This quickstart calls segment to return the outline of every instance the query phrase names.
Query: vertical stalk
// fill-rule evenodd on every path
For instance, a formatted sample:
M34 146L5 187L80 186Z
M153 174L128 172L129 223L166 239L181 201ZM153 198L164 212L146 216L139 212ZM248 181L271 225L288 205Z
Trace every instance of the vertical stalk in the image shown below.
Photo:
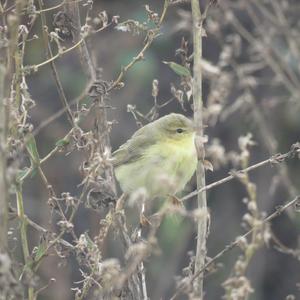
M8 240L7 236L8 224L8 194L7 190L6 169L6 141L7 123L5 103L5 95L4 91L5 87L5 77L6 69L4 65L0 65L0 253L3 253L7 251Z
M18 44L20 39L19 31L19 27L21 23L21 18L23 9L27 2L23 0L15 0L15 13L7 20L9 35L8 45L6 49L6 66L1 66L0 73L0 194L0 250L7 247L8 208L8 200L9 196L8 187L9 185L6 178L7 170L7 153L8 149L7 140L10 128L10 113L12 109L18 109L20 102L20 69L23 57L20 56L19 48ZM25 268L30 268L29 263L30 256L27 238L26 227L26 217L24 213L23 200L21 188L21 185L18 185L16 193L18 214L21 221L21 229L20 229L22 248L24 256ZM32 287L28 287L28 300L34 300L34 291ZM12 97L12 91L15 90L15 97ZM7 237L3 236L4 233Z
M16 188L17 208L19 220L21 221L20 233L21 237L21 242L24 259L24 265L25 263L24 269L25 271L30 268L29 263L30 265L30 254L27 236L27 220L24 212L23 199L22 191L22 187L23 186L19 185ZM34 298L34 290L32 287L28 287L28 300L33 300Z
M199 0L191 0L193 24L193 40L194 54L193 77L193 93L194 115L194 120L197 128L195 141L197 149L198 158L198 162L196 174L197 178L197 189L199 190L205 186L205 179L204 156L205 156L203 140L203 112L202 89L202 69L201 65L202 55L202 38L203 22L201 10L199 3ZM205 213L203 218L199 218L197 226L197 245L195 263L195 274L201 270L205 264L206 248L207 222L207 214ZM203 299L203 276L199 276L194 282L194 287L193 285L194 293L201 299ZM199 193L197 197L198 208L206 212L207 211L206 192L204 191Z
M7 137L9 125L10 107L9 101L11 90L11 85L13 80L14 64L14 55L17 50L18 40L19 14L22 5L20 1L16 1L16 14L11 17L7 23L9 31L9 38L7 47L1 51L0 62L1 62L0 67L0 194L0 252L6 252L8 244L7 230L8 228L8 185L6 176L7 162ZM5 24L7 20L3 18ZM2 11L3 7L1 7Z

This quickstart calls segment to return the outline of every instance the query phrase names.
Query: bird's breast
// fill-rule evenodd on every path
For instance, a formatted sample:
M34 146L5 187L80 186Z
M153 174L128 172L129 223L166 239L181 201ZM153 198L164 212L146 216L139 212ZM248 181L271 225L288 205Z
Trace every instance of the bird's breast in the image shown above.
M190 179L193 175L196 169L197 165L197 157L196 150L194 142L194 135L190 135L186 137L179 140L166 140L154 149L152 150L156 152L156 155L151 155L159 157L160 164L158 168L160 169L160 173L164 176L164 175L174 182L175 189L174 192L175 193L183 189L186 184Z
M140 188L143 187L148 191L150 197L161 196L169 194L175 194L183 189L194 173L197 166L197 157L194 142L194 136L190 135L179 140L173 140L167 139L151 146L147 149L140 160L120 166L115 169L116 176L124 192L131 192Z

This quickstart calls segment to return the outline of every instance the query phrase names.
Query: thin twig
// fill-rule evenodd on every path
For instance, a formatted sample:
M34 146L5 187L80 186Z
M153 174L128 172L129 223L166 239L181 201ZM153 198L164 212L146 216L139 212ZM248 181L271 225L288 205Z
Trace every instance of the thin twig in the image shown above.
M79 41L80 43L78 48L77 48L79 55L80 60L84 71L92 82L96 80L96 68L94 65L92 60L84 38L82 36L80 32L81 32L81 25L80 14L78 4L75 0L71 1L73 2L69 2L64 5L64 8L67 14L70 18L72 20L72 24L75 30L73 34L73 38L75 42ZM106 28L110 25L108 25L103 28Z
M191 3L189 2L192 0L171 0L169 5L172 6L183 4Z
M122 68L119 74L112 84L109 88L108 91L110 91L118 86L123 78L126 72L135 65L135 63L144 59L144 54L151 45L156 37L160 34L160 28L165 17L167 10L169 6L169 0L165 0L163 10L161 14L160 19L158 23L156 28L153 30L149 30L148 33L147 37L147 41L144 46L137 55L133 58L131 62L129 62L126 66Z
M262 45L260 41L255 38L242 24L234 14L234 13L229 10L228 5L224 2L220 0L219 4L230 17L229 18L230 22L235 28L240 35L253 46L257 47L261 54L268 63L270 67L277 76L279 76L282 82L285 86L287 90L291 93L291 95L296 97L299 93L295 87L286 75L284 71L282 70L281 66L275 58L271 56L265 45Z
M104 99L103 95L99 95L98 103L99 105L95 107L96 121L97 138L99 139L97 145L100 153L104 153L104 151L111 150L110 140L108 132L108 125L107 113L106 109L102 109L105 105ZM80 44L79 53L82 65L89 78L90 81L93 82L97 80L97 67L93 63L92 59L87 46L85 40ZM74 4L67 4L65 7L66 11L71 18L76 30L74 38L77 40L80 38L80 31L81 25L79 9L78 5L74 0ZM112 167L105 169L105 175L111 184L112 189L116 194L116 185L113 171Z
M174 300L188 285L193 283L206 269L225 254L241 243L241 241L248 237L255 230L256 230L273 219L281 215L284 211L290 207L299 203L300 197L299 195L292 200L286 204L277 208L273 213L264 219L258 224L255 225L248 231L243 235L239 237L233 242L228 245L211 259L209 262L204 265L202 269L199 270L190 278L188 283L186 282L178 287L176 291L172 297L171 296L170 300Z
M26 221L31 227L44 234L48 233L49 231L40 225L36 223L29 218L25 215L24 217ZM66 247L70 249L74 249L74 246L72 244L61 238L60 240L59 238L59 242Z
M260 130L258 131L261 136L261 140L265 144L270 156L272 153L276 153L278 147L273 131L269 127L266 121L266 117L264 116L263 112L257 104L254 96L249 97L249 102L251 106L253 118L255 123ZM281 177L281 183L285 186L288 193L291 198L294 198L297 194L297 190L293 184L290 178L285 162L274 165L278 170ZM237 63L233 61L231 64L234 69L239 80L242 81L243 77L243 73L238 67ZM251 86L246 87L246 92L253 96Z
M54 61L65 54L66 54L71 51L75 49L82 43L83 43L84 39L82 37L77 43L70 47L62 51L57 53L57 54L46 60L40 63L35 65L29 66L24 67L24 68L29 70L38 71L39 68L46 65L51 62Z
M192 192L180 199L180 201L185 201L195 196L204 191L206 191L223 184L228 182L235 178L240 174L241 175L244 173L254 170L265 165L270 164L272 165L283 161L294 156L295 154L299 153L299 149L300 149L299 143L296 143L291 146L291 150L283 154L277 154L265 160L253 165L241 170L235 171L233 172L234 174L228 176L222 179L207 185L200 189Z
M270 41L270 37L265 35L265 31L264 29L258 30L258 32L261 36L260 40L263 46L269 49L271 56L274 52L274 58L279 64L282 69L286 71L294 85L295 86L299 86L299 81L294 71L286 61L285 57L282 54L277 47L273 47L273 45ZM265 28L261 26L261 20L257 16L254 11L250 2L251 1L245 1L246 8L256 28L260 29L261 28ZM282 20L282 18L278 16L278 17L271 14L269 9L267 9L268 15L272 16L274 20L271 26L275 23L277 28L281 28L284 26L278 26L278 21ZM282 35L287 39L290 49L295 49L294 42L290 43L290 34L285 30ZM258 8L264 7L264 3ZM272 4L277 2L278 1L273 1Z
M61 3L51 7L43 9L38 10L36 13L43 13L48 12L52 10L55 10L59 8L68 3L74 3L71 1L67 1L65 0L61 2ZM81 2L85 0L83 0L76 0L76 2Z
M52 71L53 77L54 77L58 93L63 106L66 110L68 117L68 119L72 127L76 126L75 125L73 115L65 95L63 87L59 78L58 72L54 61L51 61L50 64ZM51 59L53 56L52 50L51 48L49 39L48 34L46 31L47 26L46 19L44 12L41 12L41 18L42 28L44 47L46 50L46 55L47 59ZM40 9L41 11L43 6L42 0L38 0L38 1Z
M42 129L43 129L53 122L61 116L66 112L66 107L62 107L61 109L54 113L49 117L43 121L33 130L32 134L34 137L40 133ZM69 102L69 105L70 107L74 105L79 103L86 97L88 88L85 88L83 92L76 98Z

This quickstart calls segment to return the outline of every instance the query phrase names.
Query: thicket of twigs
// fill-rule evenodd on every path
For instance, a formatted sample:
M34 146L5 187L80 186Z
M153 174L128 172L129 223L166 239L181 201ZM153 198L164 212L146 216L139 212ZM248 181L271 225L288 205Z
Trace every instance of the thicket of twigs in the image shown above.
M297 0L206 0L172 0L158 1L22 0L1 0L0 9L0 299L222 299L296 299L300 298L299 287L299 187L300 37L300 6ZM144 211L150 222L141 227L139 221L144 195L136 192L123 204L110 161L111 151L121 144L139 127L173 110L192 117L198 126L197 133L199 164L195 178L179 197L184 206L178 206L167 199L162 207L155 202Z

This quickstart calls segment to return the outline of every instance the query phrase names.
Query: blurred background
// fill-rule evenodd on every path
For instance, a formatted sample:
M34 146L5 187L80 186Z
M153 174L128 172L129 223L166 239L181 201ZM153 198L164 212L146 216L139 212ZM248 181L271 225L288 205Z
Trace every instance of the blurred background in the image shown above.
M227 176L230 170L242 168L239 159L244 136L251 140L249 165L268 158L275 153L288 151L291 145L299 140L300 132L300 6L298 0L223 0L210 8L205 24L206 35L203 39L203 56L206 61L203 84L207 143L207 158L214 166L214 172L207 171L207 184ZM182 62L175 51L180 48L183 37L188 43L188 55L192 55L191 12L189 3L170 6L162 26L161 33L145 53L144 60L137 62L123 77L124 87L109 94L107 102L112 108L107 110L109 121L115 120L110 134L112 149L116 149L139 128L128 106L146 115L155 103L152 94L152 83L154 79L158 80L158 103L162 104L175 97L170 85L183 92L182 100L175 99L157 111L160 117L173 111L192 117L191 103L187 98L179 76L161 61ZM158 231L158 242L161 252L148 258L146 264L149 299L168 299L174 292L175 276L181 276L183 268L187 266L196 247L194 224L188 220L180 220L170 217L165 220ZM298 251L280 251L272 238L268 244L260 247L252 258L246 272L253 289L249 299L299 299L300 268ZM244 185L237 179L208 191L207 196L211 222L208 244L208 256L212 257L246 231L244 217L248 210L244 200L248 195ZM94 59L101 68L102 79L109 82L115 79L123 66L129 63L143 46L146 35L120 31L111 26L105 30L87 38L87 45ZM249 173L250 181L255 185L258 211L270 214L280 205L292 199L300 190L299 160L293 159L279 165L268 165ZM76 260L72 258L65 259L50 255L41 264L38 275L41 286L47 283L51 277L57 280L40 294L39 299L54 299L61 300L74 299L73 289L82 278ZM30 111L32 125L36 127L62 108L50 67L46 65L27 77L29 90L37 105ZM82 177L80 166L84 159L85 154L75 151L69 154L58 153L43 165L43 169L56 193L69 192L74 196L79 196ZM147 23L146 4L160 15L164 1L102 0L93 2L92 17L105 10L109 18L119 15L119 24L129 19ZM46 228L56 228L49 223L51 210L47 204L48 193L38 176L26 180L24 187L25 212L32 220ZM72 51L55 61L69 103L84 91L87 80L76 53ZM233 268L242 251L238 247L223 256L217 263L216 270L207 276L204 281L205 299L221 299L226 292L222 284L234 273ZM271 233L288 249L299 249L300 216L291 210L271 222ZM43 128L36 137L38 150L41 157L47 155L70 129L65 113ZM91 238L97 234L102 214L82 205L75 217L75 230L78 235L87 231ZM25 65L32 65L45 61L45 51L41 39L35 39L27 44ZM104 245L103 257L119 257L121 244L111 236ZM40 234L29 228L30 245L31 249L39 242ZM53 31L53 17L60 9L47 13L48 30ZM41 37L41 24L38 18L31 32ZM93 119L86 118L82 125L83 130L93 128ZM185 203L187 210L196 208L196 199L192 198ZM61 2L44 0L44 7L51 7ZM184 194L196 188L194 177ZM14 241L15 253L21 257L20 244ZM84 19L86 8L84 2L79 4ZM72 242L71 236L66 235L65 239ZM141 123L146 124L147 120L140 118ZM285 298L293 294L296 298ZM205 1L200 1L204 8Z

